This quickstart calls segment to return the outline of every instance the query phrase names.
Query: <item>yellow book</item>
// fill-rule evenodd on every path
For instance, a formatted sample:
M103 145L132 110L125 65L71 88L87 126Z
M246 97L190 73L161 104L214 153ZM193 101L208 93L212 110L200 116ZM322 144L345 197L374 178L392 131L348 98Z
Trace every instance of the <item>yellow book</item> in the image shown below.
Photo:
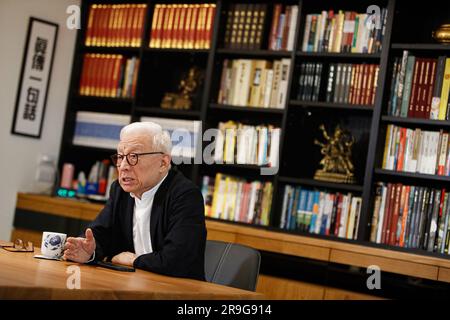
M439 114L438 119L441 120L445 120L446 116L447 106L449 96L450 82L450 58L446 58L445 70L444 71L442 87L441 100L440 98Z
M234 163L235 148L236 142L236 134L237 124L233 121L229 121L224 124L225 136L224 157L224 162L227 163Z
M89 12L88 22L86 39L85 40L85 44L86 46L90 46L92 45L93 31L93 26L94 18L97 7L97 5L93 4L95 5L91 5Z
M386 135L384 152L383 159L382 168L385 169L387 168L388 154L388 153L390 149L391 140L392 125L390 124L388 125L387 126Z
M210 212L210 216L216 218L217 218L216 212L217 214L218 200L218 195L220 183L222 176L222 174L221 173L217 173L215 177L215 179L213 195L212 203Z

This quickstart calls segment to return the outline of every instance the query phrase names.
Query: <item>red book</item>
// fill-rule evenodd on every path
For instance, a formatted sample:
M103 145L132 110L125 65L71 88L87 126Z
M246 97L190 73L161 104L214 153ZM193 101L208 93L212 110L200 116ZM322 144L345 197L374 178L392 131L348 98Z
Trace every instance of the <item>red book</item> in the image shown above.
M336 236L338 236L339 232L340 222L342 212L343 194L339 193L338 194L337 207L335 221L335 227L333 233Z
M391 220L390 216L391 214L395 196L395 185L391 183L388 183L387 189L386 202L384 215L382 231L382 236L381 243L386 244L387 244L387 239L389 239L387 232L388 229L387 226L390 226L390 222Z
M285 11L285 17L284 24L282 32L281 43L281 48L282 50L286 50L287 48L288 34L289 34L291 15L291 6L286 6Z
M419 72L419 68L420 58L416 58L415 62L411 87L411 92L409 104L408 109L408 117L416 117L416 113L415 108L417 92L418 82Z
M278 27L279 19L282 9L282 4L275 4L274 6L273 13L272 22L269 40L269 45L268 45L270 50L274 50L276 46L276 42Z
M154 8L152 19L151 29L150 36L150 42L149 46L153 48L155 48L158 34L158 23L159 15L162 14L161 4L156 4Z
M195 44L196 38L197 26L199 22L199 19L200 5L196 4L197 5L193 5L190 24L190 32L189 36L188 47L193 50Z
M405 198L403 204L404 205L400 208L403 210L402 215L401 230L400 235L398 239L396 239L396 245L401 246L399 247L404 247L406 224L408 217L408 212L410 201L409 203L410 193L410 186L406 186L405 194Z
M403 171L403 164L405 147L406 137L406 128L400 128L399 135L400 135L399 142L397 157L397 161L395 170L398 171Z
M367 92L366 92L368 76L368 66L367 64L363 64L362 67L362 77L360 93L360 100L359 104L363 105L366 104L366 96Z
M91 5L89 9L88 19L88 23L86 32L85 41L85 45L89 46L92 45L93 27L94 22L96 18L94 19L97 6L98 5Z
M205 48L208 49L209 49L211 45L212 31L213 29L215 16L216 10L215 4L210 4L208 8L208 15L206 27L205 38Z
M415 103L415 107L414 105L415 113L415 118L422 118L423 116L421 109L422 103L423 89L425 70L426 64L423 58L418 58L419 62L419 66L418 81L416 84L417 90L416 88Z
M80 79L79 90L79 94L82 95L86 95L87 87L87 77L89 68L90 58L90 54L85 54L83 60L83 64L82 71Z
M425 111L424 118L428 119L430 118L431 104L433 95L433 91L435 76L436 71L437 59L429 59L431 66L430 64L430 69L431 69L428 75L427 84L426 88L425 89L426 94L425 95Z
M90 95L94 96L99 95L98 84L99 77L100 71L100 54L94 54L92 57L92 70L90 82L91 83L90 88Z
M185 31L185 24L187 12L187 7L189 7L185 4L181 5L180 6L179 11L180 9L180 14L178 23L177 40L177 48L183 48L184 43Z
M402 195L404 198L405 186L402 186L400 183L396 185L396 191L394 203L394 209L393 211L391 223L389 227L390 227L390 231L389 244L391 245L395 245L396 243L396 237L398 221L400 213L400 206L402 203Z

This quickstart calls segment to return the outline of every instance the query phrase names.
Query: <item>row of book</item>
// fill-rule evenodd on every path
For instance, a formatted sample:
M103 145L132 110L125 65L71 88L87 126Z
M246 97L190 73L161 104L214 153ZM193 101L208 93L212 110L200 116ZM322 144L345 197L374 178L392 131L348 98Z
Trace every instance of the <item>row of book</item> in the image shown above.
M73 137L73 144L83 146L92 147L115 150L120 139L120 130L131 122L131 116L127 115L123 115L83 111L79 111L76 115L75 127ZM187 120L153 117L142 117L138 120L142 122L150 121L159 124L170 135L172 143L172 148L171 155L174 157L187 158L193 158L197 149L199 138L201 134L201 122L194 120Z
M374 206L374 214L372 219L370 241L377 243L386 244L400 247L422 249L431 252L443 253L448 254L448 250L450 237L450 229L448 223L450 212L449 192L445 189L440 189L410 185L406 185L401 183L388 183L378 182L376 189L376 194Z
M350 239L357 239L362 199L351 194L333 193L315 190L299 186L286 185L284 191L280 223L280 229L297 230L314 234L329 235Z
M141 39L147 6L146 4L92 4L89 9L88 20L85 41L85 46L128 47L139 47L141 44Z
M127 98L134 97L136 89L137 78L140 61L137 57L127 58L119 54L90 54L88 53L84 55L79 88L79 94L87 96L112 97L119 98L117 97Z
M273 186L271 182L249 181L233 176L217 173L215 177L204 176L202 182L202 192L205 203L205 215L209 217L226 220L266 226L269 225L270 210L272 202Z
M284 108L287 99L288 79L291 63L291 59L283 58L284 59L271 61L266 60L244 59L224 59L221 77L218 99L218 103L240 106L246 106L270 108Z
M437 59L433 58L427 58L415 57L408 51L404 49L402 57L395 57L394 59L389 101L388 106L388 115L403 117L408 117L441 120L449 120L449 114L450 66L450 59L445 56L439 56Z
M218 129L218 134L215 145L214 160L217 163L259 165L260 166L277 167L278 163L281 128L270 125L262 125L256 126L248 125L233 121L219 122Z
M264 28L266 24L268 6L265 4L238 3L234 4L230 3L226 11L226 21L223 42L223 47L227 49L243 49L254 50L261 49L264 35Z
M210 47L213 26L216 8L216 4L156 4L153 15L152 22L149 47L154 48L200 49L209 49Z
M328 79L326 86L326 102L360 105L373 105L375 100L376 91L379 71L379 65L373 64L351 64L333 63L329 65ZM307 79L307 86L311 87L311 79ZM316 63L316 70L322 71L322 67L318 68ZM312 95L315 99L317 95L313 89L314 94ZM308 72L305 66L307 76Z
M382 8L379 17L377 14L369 15L365 13L359 13L352 11L348 11L338 10L337 15L333 10L323 11L319 14L310 14L306 15L306 21L304 31L302 46L302 51L307 52L336 52L359 53L377 53L381 51L387 15L387 9Z
M438 131L428 131L417 128L413 129L401 127L390 124L387 127L384 153L382 165L383 169L408 172L416 172L426 174L450 176L450 158L449 133L442 130Z
M297 24L298 10L298 5L284 6L279 3L274 4L272 21L269 38L268 48L271 50L287 50L292 51L294 46L295 33Z

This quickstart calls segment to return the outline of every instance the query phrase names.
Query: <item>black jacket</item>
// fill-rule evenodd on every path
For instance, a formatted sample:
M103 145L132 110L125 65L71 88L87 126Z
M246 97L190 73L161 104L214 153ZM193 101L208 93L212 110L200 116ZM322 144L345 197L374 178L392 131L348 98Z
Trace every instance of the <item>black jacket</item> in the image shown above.
M150 233L153 252L139 256L134 262L134 267L166 275L204 280L204 258L206 239L206 232L203 197L199 189L179 172L170 169L167 177L161 184L154 197L150 222ZM101 260L106 257L111 258L115 255L125 251L134 252L132 224L133 220L134 200L129 194L123 190L116 180L111 187L109 200L103 209L91 225L96 242L96 260Z

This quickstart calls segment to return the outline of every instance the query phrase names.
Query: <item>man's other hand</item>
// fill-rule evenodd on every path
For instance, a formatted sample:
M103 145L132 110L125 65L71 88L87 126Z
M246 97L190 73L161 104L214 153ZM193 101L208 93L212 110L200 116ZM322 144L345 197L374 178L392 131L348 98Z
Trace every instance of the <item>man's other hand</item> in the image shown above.
M80 263L85 263L89 261L92 256L94 252L96 247L96 243L91 228L87 228L85 234L85 238L77 237L71 237L67 238L65 246L64 259L69 260Z
M130 252L123 252L119 254L114 256L111 261L112 261L112 263L124 265L129 266L133 266L134 260L136 259L136 255L134 253Z

